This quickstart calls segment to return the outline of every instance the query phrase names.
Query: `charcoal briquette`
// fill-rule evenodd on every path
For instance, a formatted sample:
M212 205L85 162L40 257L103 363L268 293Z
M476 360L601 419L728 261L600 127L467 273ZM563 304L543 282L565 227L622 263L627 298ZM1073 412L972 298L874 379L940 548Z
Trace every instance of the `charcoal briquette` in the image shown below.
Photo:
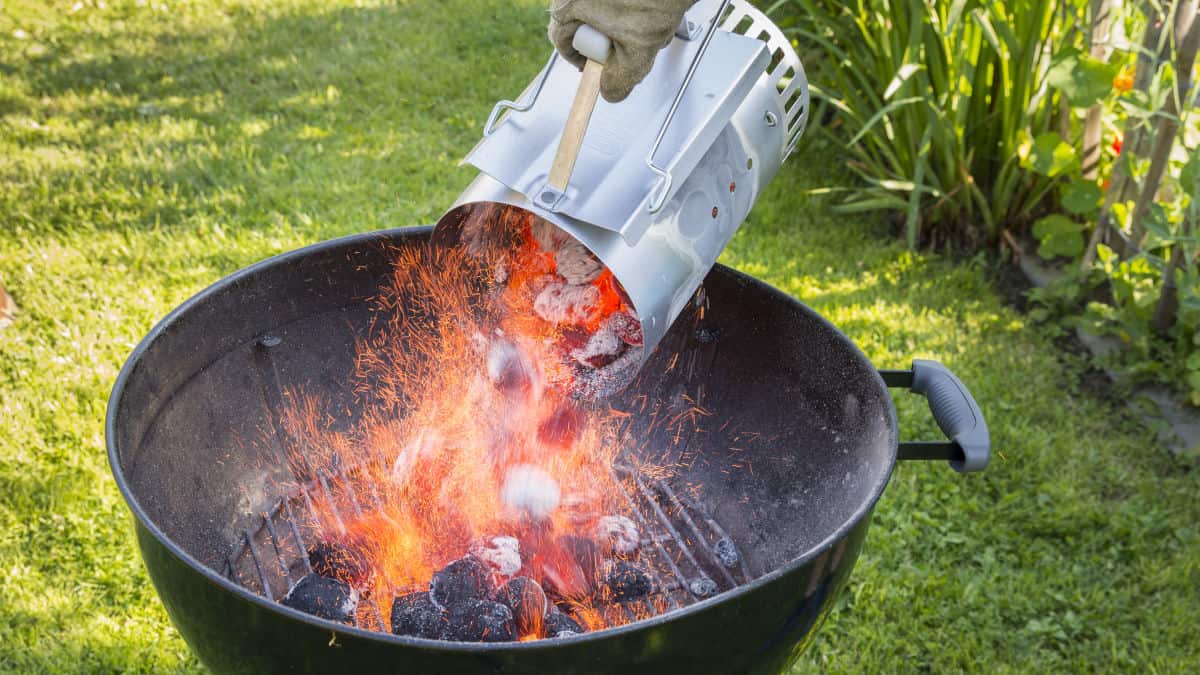
M572 635L583 634L586 630L581 625L568 615L554 607L549 613L546 619L544 635L548 638L561 637L566 637Z
M720 561L725 567L732 568L738 565L740 558L739 554L733 542L728 538L722 538L715 543L715 551Z
M509 608L512 613L518 635L522 636L540 633L550 604L541 586L534 580L527 577L518 577L509 581L497 591L495 600Z
M694 596L701 597L706 597L712 595L718 591L718 585L711 578L705 577L697 577L689 582L689 589Z
M508 607L497 602L474 599L454 606L448 613L440 634L440 639L467 642L504 642L516 640L518 634L512 612Z
M299 581L281 601L283 605L318 617L347 624L353 624L359 594L349 585L343 581L309 573Z
M434 574L430 582L429 595L434 605L442 609L449 609L473 600L488 596L490 572L483 562L472 556L468 556L452 562Z
M622 560L617 560L607 567L604 582L605 586L612 592L614 598L618 600L637 598L647 595L651 591L652 582L649 576L643 571L629 562Z
M393 634L431 639L438 639L444 619L444 612L436 607L430 599L428 593L420 592L398 597L393 602L391 613L391 630Z
M361 591L370 585L373 569L369 559L361 550L336 541L321 541L308 550L308 557L313 573L323 577L341 580Z

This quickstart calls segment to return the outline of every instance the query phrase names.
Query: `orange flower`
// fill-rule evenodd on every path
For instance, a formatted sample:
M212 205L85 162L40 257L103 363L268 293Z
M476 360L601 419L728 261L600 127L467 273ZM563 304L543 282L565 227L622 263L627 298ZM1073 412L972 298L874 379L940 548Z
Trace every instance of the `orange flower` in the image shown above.
M1123 93L1132 89L1134 79L1133 72L1128 68L1124 68L1114 77L1113 84L1113 88L1119 93Z
M1120 154L1123 146L1123 134L1118 131L1111 146L1115 153Z
M1103 191L1107 191L1111 186L1111 178L1105 178L1102 183L1101 187Z

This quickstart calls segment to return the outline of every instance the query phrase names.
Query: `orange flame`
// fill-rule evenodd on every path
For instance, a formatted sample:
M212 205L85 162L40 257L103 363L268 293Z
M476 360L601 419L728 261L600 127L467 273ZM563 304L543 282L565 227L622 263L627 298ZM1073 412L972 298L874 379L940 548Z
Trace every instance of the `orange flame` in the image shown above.
M605 610L603 593L594 590L574 553L563 544L563 534L591 535L600 517L625 511L612 468L624 441L618 434L625 414L571 397L571 383L579 366L565 355L563 345L577 331L594 331L614 312L633 312L614 277L605 269L592 282L599 298L577 325L552 324L532 310L539 283L557 269L554 254L543 251L532 232L533 216L510 208L480 215L502 237L482 246L421 246L396 249L390 280L373 300L374 318L368 334L357 341L353 385L361 403L358 420L349 432L332 430L316 397L288 391L283 425L296 443L288 458L300 481L347 468L356 497L336 488L310 491L317 527L325 536L352 543L372 565L371 595L386 618L393 596L426 588L433 573L493 536L512 536L520 540L521 574L555 589L561 606L569 606L575 619L593 630L630 621L626 613ZM531 467L551 480L559 493L544 514L518 508L504 498L507 477L518 465Z

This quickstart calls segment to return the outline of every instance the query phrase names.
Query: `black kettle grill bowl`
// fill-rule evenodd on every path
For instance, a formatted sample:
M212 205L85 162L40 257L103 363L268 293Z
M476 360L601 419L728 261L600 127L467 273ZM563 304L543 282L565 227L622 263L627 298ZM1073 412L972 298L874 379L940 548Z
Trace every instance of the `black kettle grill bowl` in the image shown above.
M872 511L898 459L897 420L884 379L851 341L811 309L760 281L720 265L704 281L708 308L700 325L679 320L618 406L632 407L633 398L700 395L712 419L732 421L723 432L716 424L689 451L697 455L671 482L703 485L703 508L728 531L752 572L753 580L725 593L634 624L568 638L505 644L449 643L394 636L328 622L279 605L229 580L220 569L240 533L278 499L286 468L249 439L260 433L282 387L300 387L349 406L354 339L368 323L371 298L387 274L396 248L425 244L430 228L406 228L333 240L271 258L225 278L187 301L156 326L131 355L118 379L109 404L106 433L111 464L120 489L135 514L137 541L153 583L175 627L204 663L215 672L583 673L588 672L702 673L779 672L801 653L843 586L860 552ZM954 444L926 444L907 453L927 457L963 457ZM972 401L967 413L983 421ZM893 371L888 380L910 379Z

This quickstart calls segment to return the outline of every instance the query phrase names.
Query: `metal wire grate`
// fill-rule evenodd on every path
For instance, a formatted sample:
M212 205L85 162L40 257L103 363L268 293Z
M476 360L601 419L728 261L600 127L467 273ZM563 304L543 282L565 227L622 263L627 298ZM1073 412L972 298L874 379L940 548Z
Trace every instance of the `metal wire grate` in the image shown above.
M651 593L643 598L617 601L599 609L611 623L626 623L679 608L738 586L752 579L748 566L727 533L690 498L673 490L665 481L643 476L626 466L617 466L613 472L629 511L625 514L638 524L642 539L636 564L650 575L653 584ZM281 600L301 578L312 571L307 554L308 544L326 537L314 508L313 492L318 492L327 503L338 503L343 513L333 513L338 535L345 532L344 518L362 516L366 508L383 504L368 482L364 480L367 504L353 480L353 471L344 470L303 483L292 493L278 499L269 511L262 514L256 526L244 530L225 562L223 574L235 583L270 600ZM373 600L360 601L355 623L364 629L386 631L389 625ZM414 588L389 589L396 595L412 592ZM614 611L624 615L624 621L615 621Z

